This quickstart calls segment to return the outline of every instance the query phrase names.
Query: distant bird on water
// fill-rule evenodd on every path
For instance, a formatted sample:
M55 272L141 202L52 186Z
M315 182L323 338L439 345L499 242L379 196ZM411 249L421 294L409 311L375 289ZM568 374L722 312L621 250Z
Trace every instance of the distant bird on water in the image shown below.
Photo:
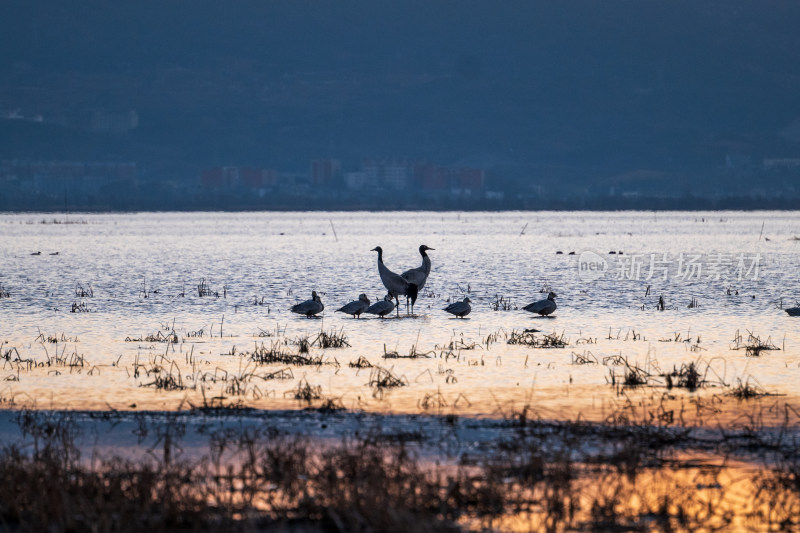
M443 310L454 315L459 318L462 318L467 315L471 312L471 307L470 305L471 301L468 297L464 297L463 301L453 303L449 305L445 308Z
M360 316L370 305L370 301L366 294L361 293L359 296L358 300L353 301L345 305L335 312L341 312L352 315L355 318L360 318Z
M430 250L436 250L423 244L419 248L419 252L422 257L422 263L419 267L405 271L401 276L408 282L417 285L417 291L421 291L425 284L431 270L431 260L425 251ZM411 310L413 314L413 304Z
M554 300L557 296L557 295L551 291L546 299L540 300L523 307L523 310L534 313L537 313L542 316L550 315L556 310L557 306Z
M395 306L391 299L393 298L391 294L387 294L384 298L384 300L379 301L372 305L367 308L364 312L369 314L373 314L383 318L394 310Z
M378 246L370 250L378 252L378 267L380 278L387 291L395 300L398 307L398 316L399 314L399 304L398 295L404 295L411 299L412 309L417 297L418 291L418 287L415 283L411 283L398 274L391 271L384 264L382 255L383 253L382 247Z
M324 306L321 301L321 300L316 291L312 291L312 298L298 304L294 305L291 309L292 312L306 315L307 319L321 312L324 310Z

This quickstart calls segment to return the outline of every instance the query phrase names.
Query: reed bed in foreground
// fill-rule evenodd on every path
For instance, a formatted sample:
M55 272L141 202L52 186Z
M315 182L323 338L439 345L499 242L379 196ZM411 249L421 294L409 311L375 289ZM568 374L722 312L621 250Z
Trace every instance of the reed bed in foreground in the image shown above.
M483 452L450 456L443 452L458 427L475 423L442 416L440 431L371 428L325 445L308 434L287 435L266 423L253 427L207 428L208 452L192 459L181 455L190 420L179 413L136 416L140 438L152 437L156 444L138 459L96 455L87 462L75 442L82 428L69 413L21 411L16 418L26 443L8 443L0 452L0 520L8 531L206 531L210 530L245 531L277 530L306 531L424 531L507 530L554 531L794 530L800 527L800 464L797 444L785 439L761 443L770 454L759 469L735 469L710 462L683 462L686 451L711 445L706 434L696 437L683 428L628 421L618 412L602 425L583 422L549 422L530 417L517 417L510 432L486 444ZM757 436L746 428L729 432L714 447L716 453L745 458L751 453ZM346 422L335 399L315 410L328 420ZM240 416L239 408L201 411L214 416ZM439 449L442 462L430 462L421 451ZM104 413L111 423L122 413Z

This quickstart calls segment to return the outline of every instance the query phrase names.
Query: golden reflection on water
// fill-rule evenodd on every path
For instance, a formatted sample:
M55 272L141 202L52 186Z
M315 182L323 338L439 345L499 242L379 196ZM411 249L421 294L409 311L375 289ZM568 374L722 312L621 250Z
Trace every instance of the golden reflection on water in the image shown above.
M565 521L556 524L546 511L548 496L543 490L531 491L524 499L530 502L538 502L523 510L512 510L504 516L493 519L489 525L492 530L514 532L570 530L565 524L591 524L593 529L638 530L643 527L650 531L757 531L776 530L794 523L800 511L800 498L796 492L778 488L774 476L744 465L732 466L707 466L698 467L678 467L641 470L633 479L613 473L582 478L572 483L559 500L564 506ZM480 529L487 525L473 519L463 521L462 525L471 529Z
M777 304L787 305L800 280L800 218L791 213L392 213L379 217L366 213L214 213L210 214L69 215L87 224L40 224L36 215L2 215L2 279L11 297L0 299L0 340L3 344L1 404L80 409L173 409L190 404L244 405L265 409L294 409L308 405L294 396L303 382L320 394L311 404L331 400L347 408L384 412L440 412L502 417L527 407L539 417L603 419L623 404L674 402L673 415L690 412L696 403L724 410L731 419L749 406L724 395L741 382L796 403L799 367L800 321L785 314ZM624 250L627 255L680 254L684 252L764 254L758 279L646 280L580 280L575 257L565 252ZM413 317L354 320L333 311L363 291L374 301L383 296L371 247L383 243L387 262L394 270L418 265L417 247L422 241L432 247L433 270ZM323 330L342 333L351 346L339 349L312 347L307 355L323 364L256 364L247 357L259 346L278 342L284 352L298 353L298 339L314 337ZM566 341L563 348L540 348L506 344L511 335L532 328ZM697 391L668 387L663 375L695 362L704 382ZM307 298L312 288L320 292L327 307L322 320L309 320L287 312L292 304ZM550 288L559 293L555 318L537 318L518 309ZM404 385L387 389L370 386L370 370L350 367L360 357L391 372ZM736 339L751 333L781 349L751 357L736 347ZM474 310L466 320L454 319L440 308L468 293ZM648 374L647 385L636 388L619 386L631 366ZM424 354L416 358L384 358L385 352ZM661 295L669 302L665 311L655 310ZM220 295L200 297L200 285ZM93 296L78 296L78 290L91 286ZM762 223L771 241L758 239ZM158 342L171 334L178 343ZM500 296L509 308L496 308Z

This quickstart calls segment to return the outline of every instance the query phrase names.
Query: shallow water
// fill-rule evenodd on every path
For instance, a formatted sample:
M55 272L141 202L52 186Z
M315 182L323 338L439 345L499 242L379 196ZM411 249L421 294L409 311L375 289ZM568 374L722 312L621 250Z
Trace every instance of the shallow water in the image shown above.
M475 213L322 213L160 213L92 215L0 214L0 286L11 295L0 300L0 341L9 357L2 369L1 402L64 408L176 408L181 402L238 401L261 408L303 407L292 395L301 378L347 406L378 411L454 410L479 414L498 413L528 402L549 416L600 415L627 398L609 384L613 372L619 379L625 367L601 364L604 357L619 355L655 374L695 361L717 387L705 390L717 394L741 378L772 392L796 397L800 366L800 320L781 311L800 300L800 212L631 213L541 212ZM412 317L354 319L333 311L365 291L373 302L384 295L371 247L383 246L386 266L397 272L420 265L419 244L430 245L433 269ZM278 381L259 378L287 365L257 366L236 354L279 339L291 340L323 330L344 332L351 348L310 351L330 365L292 367L293 379ZM540 349L506 344L508 334L530 328L562 336L569 342L565 348ZM409 385L379 392L368 385L371 371L347 366L361 356L392 371ZM168 392L149 387L153 360L178 372L189 389ZM323 319L307 319L288 312L292 304L309 298L312 288L320 293L326 306ZM552 318L537 318L519 308L544 297L549 289L557 293L558 309ZM737 331L745 342L750 332L780 349L749 358L735 346ZM473 310L466 320L455 319L441 310L448 302L470 296ZM56 353L82 355L88 363L82 367L46 366L45 362ZM174 329L180 343L125 342ZM221 378L226 372L249 378L235 395ZM430 358L383 359L384 349L406 355L415 347ZM634 392L654 398L667 390L659 385ZM576 355L596 358L600 364L573 365ZM219 297L197 295L202 279ZM28 369L12 363L17 355L40 366ZM510 310L493 310L499 296L510 302ZM94 291L92 297L77 297L77 286ZM40 334L59 338L57 343L41 342ZM689 401L698 393L672 391ZM83 304L87 312L71 312L72 304ZM602 276L588 267L607 266ZM667 309L655 309L662 295ZM484 343L494 333L496 342Z

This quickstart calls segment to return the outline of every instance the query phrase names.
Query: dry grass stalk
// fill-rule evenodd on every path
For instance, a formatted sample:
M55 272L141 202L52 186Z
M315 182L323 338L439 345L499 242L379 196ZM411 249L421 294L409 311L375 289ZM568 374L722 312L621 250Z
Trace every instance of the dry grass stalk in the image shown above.
M155 334L150 334L144 337L132 338L134 337L126 337L124 342L137 342L160 343L170 343L177 344L179 341L177 334L173 331L165 335L160 330Z
M760 356L762 351L780 350L780 348L773 344L770 337L763 341L762 341L760 337L748 331L748 336L746 341L744 341L738 329L734 339L734 345L733 350L739 350L744 348L746 356L751 357L756 357Z
M203 277L201 281L197 286L198 296L201 297L213 296L219 298L220 296L219 291L213 291L210 287L206 281ZM223 290L226 291L226 289Z
M411 349L408 354L404 355L400 354L396 351L387 351L385 343L384 345L384 351L383 358L388 359L408 358L412 359L417 358L429 358L435 355L435 351L424 352L420 352L416 350L416 345L412 345Z
M59 335L49 335L45 336L41 331L38 336L33 341L38 342L56 344L60 342L80 342L77 336L72 337L66 336L63 332Z
M731 388L728 392L728 394L740 400L744 400L760 398L766 396L771 396L776 394L769 392L759 385L751 383L751 378L749 378L744 382L739 378L737 378L737 385Z
M405 377L400 378L396 376L389 370L375 365L371 371L368 383L369 386L381 389L384 388L390 388L394 387L407 386L408 383Z
M330 332L321 331L310 344L313 346L317 346L322 349L331 348L337 348L350 347L350 345L347 341L347 337L342 330L337 331L332 329Z
M584 351L581 355L574 352L571 353L572 364L576 365L593 364L598 364L598 360L591 351Z
M666 387L670 389L674 387L685 388L690 391L694 391L698 388L708 383L705 379L705 376L700 374L697 362L691 362L688 364L681 364L679 369L673 368L673 372L661 375L666 379ZM705 368L707 373L708 367Z
M81 298L90 298L94 296L93 291L93 287L92 289L90 282L85 289L80 283L76 283L74 292L76 297Z
M313 357L300 354L294 354L283 351L284 345L279 342L273 341L268 349L263 343L256 346L253 352L243 352L242 355L259 364L282 364L298 366L319 366L323 364L322 356Z
M73 313L77 313L92 312L92 310L87 306L85 302L73 302L71 308L70 312Z
M504 296L499 295L495 295L495 301L490 303L490 306L493 311L497 311L502 310L502 311L517 310L518 306L514 303L512 298L508 298Z
M311 402L322 398L322 386L311 386L306 379L301 379L296 389L295 389L284 394L293 396L295 399L311 403Z
M292 368L287 367L267 374L261 377L265 380L290 380L294 379Z
M349 364L350 367L355 368L370 368L374 366L363 356L361 356L355 361L351 361Z
M531 329L527 329L520 332L515 331L517 330L512 330L507 339L507 344L516 345L523 345L535 348L564 348L570 343L565 337L563 331L560 335L555 332L538 337L536 334L539 330Z

